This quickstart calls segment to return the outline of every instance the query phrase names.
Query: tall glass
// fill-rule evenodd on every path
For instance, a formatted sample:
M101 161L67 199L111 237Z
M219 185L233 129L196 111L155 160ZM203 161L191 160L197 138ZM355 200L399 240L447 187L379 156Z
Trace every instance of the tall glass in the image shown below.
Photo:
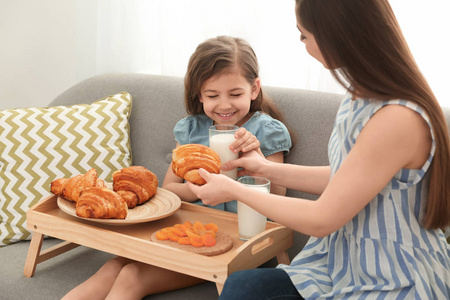
M235 140L234 136L236 131L239 127L235 125L214 125L209 128L209 140L210 148L217 152L220 158L222 165L227 162L238 158L239 153L235 153L231 151L229 147ZM221 171L221 173L235 180L237 176L237 168L229 171Z
M267 217L242 202L238 201L237 209L238 213L238 220L239 236L241 240L247 240L264 231L266 226ZM266 178L261 177L249 176L243 176L238 179L238 183L239 182L247 187L261 191L265 193L270 193L270 180Z

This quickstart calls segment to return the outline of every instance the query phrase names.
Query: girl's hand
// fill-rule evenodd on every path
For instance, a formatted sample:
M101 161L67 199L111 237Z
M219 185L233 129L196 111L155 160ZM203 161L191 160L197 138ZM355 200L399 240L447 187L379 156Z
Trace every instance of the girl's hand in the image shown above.
M230 145L230 149L234 152L236 153L243 152L248 152L254 150L255 150L262 155L262 153L260 149L260 143L258 139L250 132L245 129L246 128L241 127L236 131L235 135L236 141L235 141Z
M224 175L216 174L212 174L203 169L199 169L199 174L207 183L201 186L196 185L190 182L187 182L188 186L192 192L196 195L198 199L201 199L204 204L211 205L215 205L233 200L234 198L232 191L237 190L230 186L239 184L237 182Z
M237 175L240 176L248 175L253 176L260 176L265 177L268 175L263 172L264 167L271 163L270 161L264 158L258 151L254 150L249 152L244 153L241 157L235 160L230 161L222 165L222 170L226 171L231 170L238 167L243 169L239 170Z

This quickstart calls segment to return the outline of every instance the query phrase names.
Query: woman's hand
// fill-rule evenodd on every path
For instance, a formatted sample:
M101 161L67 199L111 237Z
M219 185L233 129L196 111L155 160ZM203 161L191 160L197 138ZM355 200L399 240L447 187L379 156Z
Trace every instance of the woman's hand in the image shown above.
M216 205L221 203L228 202L234 199L233 192L237 189L230 186L235 185L239 188L239 184L237 182L224 175L216 174L212 174L203 169L199 169L199 174L207 183L201 186L196 185L190 182L187 182L189 189L196 195L198 199L201 199L204 204L211 205Z
M222 165L222 170L226 171L231 170L235 168L244 168L238 171L238 177L246 175L267 177L267 174L264 174L264 167L270 164L271 162L258 153L256 150L244 153L241 157L235 160L230 161Z
M258 139L250 132L245 129L246 128L241 127L236 131L235 136L236 140L230 145L230 150L231 150L236 153L243 152L248 152L254 150L258 151L259 154L262 155L262 153L260 149L260 143Z

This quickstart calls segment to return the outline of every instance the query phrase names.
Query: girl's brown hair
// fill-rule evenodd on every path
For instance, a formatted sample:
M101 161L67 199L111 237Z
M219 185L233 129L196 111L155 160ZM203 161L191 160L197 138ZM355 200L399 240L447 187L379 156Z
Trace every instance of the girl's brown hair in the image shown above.
M450 146L448 130L444 115L432 91L417 65L408 47L392 10L387 0L296 0L296 13L303 27L313 35L322 54L328 66L339 67L331 71L333 75L344 87L358 96L372 97L378 99L402 99L414 102L423 108L430 120L436 143L436 148L434 158L430 168L430 182L426 210L423 222L425 227L433 229L446 227L450 222Z
M186 110L189 115L195 115L204 114L203 105L199 100L200 91L202 86L205 81L213 76L237 71L246 79L249 84L253 85L255 80L259 78L259 66L257 58L251 46L245 40L238 38L226 36L220 36L206 40L200 44L190 58L184 83L185 87L185 104ZM265 94L261 88L259 93L255 100L251 101L250 114L260 111L284 123L283 117L280 111L273 101ZM292 140L294 136L289 129Z

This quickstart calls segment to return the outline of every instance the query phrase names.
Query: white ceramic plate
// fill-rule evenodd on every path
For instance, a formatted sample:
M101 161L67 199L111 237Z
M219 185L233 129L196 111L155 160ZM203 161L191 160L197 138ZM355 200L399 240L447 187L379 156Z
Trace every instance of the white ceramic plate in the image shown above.
M157 188L157 193L148 201L144 204L128 210L128 214L126 219L97 219L80 217L76 215L76 206L75 202L69 201L61 197L57 197L57 204L60 209L70 215L82 219L104 224L115 225L127 225L152 221L167 217L175 213L181 207L181 201L179 197L173 193L167 190L161 188Z

